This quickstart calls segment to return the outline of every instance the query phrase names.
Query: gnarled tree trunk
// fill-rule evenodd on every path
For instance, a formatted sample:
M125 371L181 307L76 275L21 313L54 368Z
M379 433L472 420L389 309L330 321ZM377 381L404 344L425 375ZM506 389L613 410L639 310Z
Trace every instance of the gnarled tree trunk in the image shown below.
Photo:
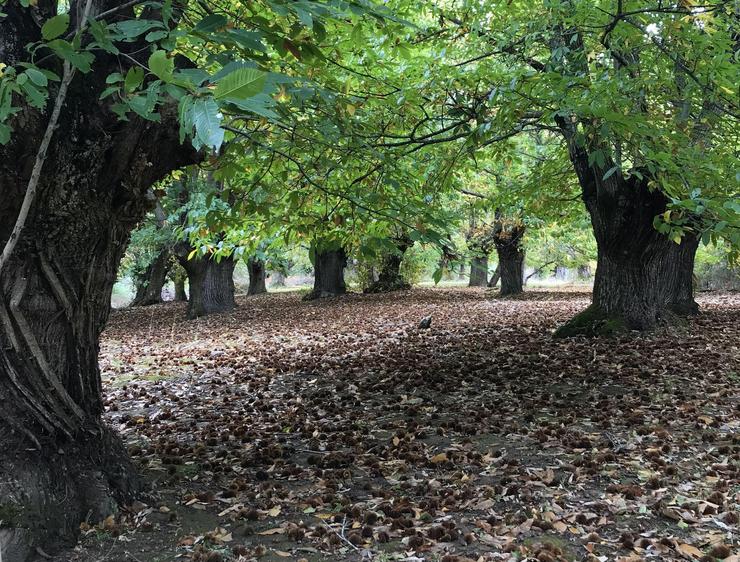
M235 308L235 288L233 278L235 263L231 257L223 258L219 261L210 257L194 257L188 261L187 256L190 252L178 252L180 262L187 273L190 291L187 318L193 319L210 314L229 311Z
M487 255L482 257L473 257L471 260L471 265L470 276L468 286L471 287L486 287L488 283L488 259Z
M346 293L346 286L344 278L344 269L347 264L347 255L343 248L337 249L316 251L314 266L314 286L312 292L305 296L303 300L308 300L338 296Z
M145 306L162 303L162 292L171 263L170 257L171 255L168 247L159 253L149 265L146 270L136 281L137 292L131 306Z
M48 150L36 196L9 262L0 275L0 509L3 521L0 535L3 562L24 562L37 546L53 554L60 545L74 541L81 520L99 521L135 494L140 487L120 438L101 421L103 406L98 362L99 338L109 315L111 294L119 263L132 230L153 203L145 197L149 187L172 170L195 160L194 151L180 145L175 110L163 109L160 124L133 116L122 123L99 98L108 72L120 71L125 61L98 53L95 73L75 75ZM24 107L12 120L14 131L9 143L0 147L0 249L6 246L23 201L38 148L51 112ZM12 0L3 5L4 18L0 18L0 60L14 66L24 61L26 44L40 40L40 26L32 19L35 12ZM111 3L95 2L98 11L110 8ZM80 7L73 1L68 13L77 14ZM56 85L52 85L49 106L54 102ZM119 15L132 17L131 9Z
M499 222L496 227L494 242L498 257L501 276L501 296L515 295L523 292L524 259L525 255L522 242L526 227L518 223L510 225Z
M404 280L400 270L404 255L409 248L413 245L413 241L407 237L394 240L396 251L389 252L383 256L380 270L377 280L370 284L370 286L364 289L364 293L377 293L401 290L407 290L411 288L410 284Z
M266 282L266 273L265 262L259 259L249 258L247 263L249 274L249 285L247 295L254 295L267 293Z

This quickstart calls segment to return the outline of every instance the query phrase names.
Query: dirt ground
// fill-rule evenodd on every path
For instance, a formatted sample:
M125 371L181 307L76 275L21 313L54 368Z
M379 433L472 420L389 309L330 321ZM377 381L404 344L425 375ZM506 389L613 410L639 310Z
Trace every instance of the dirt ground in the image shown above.
M338 299L306 303L290 293L241 298L235 312L187 322L183 304L115 311L102 341L101 357L108 421L121 432L152 493L108 520L84 525L80 545L56 560L82 562L137 562L249 560L389 560L460 562L470 560L738 560L740 497L740 294L701 295L702 314L685 326L644 337L554 340L552 329L588 304L587 293L534 291L518 299L498 299L493 292L474 289L419 289L388 295L351 295ZM418 329L420 319L432 316L430 329Z

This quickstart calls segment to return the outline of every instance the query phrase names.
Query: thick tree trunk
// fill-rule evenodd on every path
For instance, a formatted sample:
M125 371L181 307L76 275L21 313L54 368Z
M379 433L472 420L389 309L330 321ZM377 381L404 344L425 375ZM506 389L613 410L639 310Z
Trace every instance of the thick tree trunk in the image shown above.
M266 282L266 270L264 261L250 258L247 263L249 274L249 285L247 295L253 295L267 293Z
M488 282L488 259L487 255L482 257L475 257L471 259L471 269L468 287L486 287Z
M169 274L174 286L174 302L185 302L188 300L185 286L187 278L187 273L180 263L181 257L177 254L180 249L180 244L176 244L172 256Z
M500 262L496 267L493 274L488 282L488 287L490 288L494 288L499 282L501 275L501 271Z
M103 407L98 360L99 336L107 321L116 271L132 230L152 204L146 195L148 188L172 170L195 160L193 151L179 144L175 112L163 109L161 124L132 117L124 123L97 100L105 86L105 60L95 61L101 70L74 79L46 158L36 197L14 252L0 275L0 519L0 549L4 562L22 562L38 547L53 554L62 543L74 540L82 520L99 521L114 510L116 505L131 499L139 485L120 439L100 420ZM50 114L25 108L13 118L14 132L9 143L0 147L0 249L5 247L23 201L39 143ZM21 45L39 39L39 30L30 10L11 2L2 7L9 17L0 19L0 60L14 66L24 51L6 43L17 39ZM113 58L111 68L119 69L120 62Z
M699 237L689 233L682 240L681 244L677 244L671 247L669 251L670 256L668 260L671 265L666 273L667 283L667 301L669 310L675 314L682 316L695 315L699 313L699 307L695 299L695 278L694 273L695 257L700 241Z
M53 555L61 544L75 540L81 520L99 521L135 495L140 485L121 441L101 420L103 405L98 364L99 338L109 315L111 294L119 263L132 230L153 203L147 195L148 188L173 170L197 160L193 149L181 146L175 107L161 107L160 122L147 121L131 115L123 122L110 110L110 102L99 99L109 72L127 72L129 61L97 51L94 72L74 76L50 144L34 200L9 262L0 274L0 520L0 550L3 562L24 562L38 547ZM9 120L13 130L9 143L0 146L0 249L4 249L20 212L37 152L55 102L57 83L50 82L49 104L41 111L25 106ZM0 60L11 67L27 61L26 45L41 40L38 18L47 18L57 5L48 3L29 10L14 0L4 3L0 20ZM90 17L119 4L102 0L94 2ZM45 57L40 64L61 75L59 59ZM74 26L83 8L74 0L67 6ZM128 44L132 56L146 62L147 50ZM116 17L133 18L133 8L119 10Z
M192 319L214 313L226 312L235 308L235 290L233 278L235 263L232 258L224 258L219 261L205 257L198 257L188 260L187 255L180 251L179 258L181 263L188 275L190 294L187 317Z
M318 251L316 253L314 264L314 289L303 299L308 300L338 296L346 293L346 287L344 279L344 269L347 264L347 255L343 248L338 249Z
M654 217L665 211L667 200L658 190L651 191L643 180L633 177L610 182L609 189L585 190L585 197L597 241L598 257L592 305L563 326L555 333L559 336L612 334L628 330L649 330L660 324L672 322L677 316L698 313L693 291L693 265L698 243L697 238L689 233L678 245L653 227Z
M407 290L411 288L411 285L403 279L400 269L405 252L412 246L413 242L409 239L404 239L396 244L397 251L386 254L383 258L380 271L377 280L373 282L370 286L363 290L367 293L377 293L394 291L399 290Z
M525 231L525 227L521 224L507 225L502 224L497 226L494 241L497 253L501 275L501 296L514 295L522 293L524 276L524 250L522 246L522 242Z
M145 306L162 303L162 292L171 263L170 257L171 255L169 248L165 248L154 259L143 274L136 282L137 290L136 295L131 304L133 306Z

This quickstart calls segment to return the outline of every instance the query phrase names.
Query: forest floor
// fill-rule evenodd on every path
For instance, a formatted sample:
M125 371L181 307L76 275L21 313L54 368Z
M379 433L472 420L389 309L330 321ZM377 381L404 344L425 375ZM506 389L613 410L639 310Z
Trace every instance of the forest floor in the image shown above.
M182 303L115 311L102 341L101 363L109 423L120 431L153 494L103 522L84 524L82 542L58 561L133 562L263 560L487 561L492 560L739 560L740 470L740 294L705 294L699 298L703 313L683 328L638 338L554 340L551 331L589 303L587 292L536 290L516 299L498 299L492 291L447 288L304 302L294 292L241 298L235 312L187 322ZM432 315L431 329L418 329L420 319Z

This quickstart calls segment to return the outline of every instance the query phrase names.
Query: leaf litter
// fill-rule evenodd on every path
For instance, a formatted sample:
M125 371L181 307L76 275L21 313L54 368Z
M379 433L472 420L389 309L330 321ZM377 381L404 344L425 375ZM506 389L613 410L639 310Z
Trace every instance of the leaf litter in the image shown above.
M465 289L419 289L385 295L355 295L304 304L296 293L240 298L235 312L186 322L182 304L115 311L101 344L101 366L108 422L119 430L143 475L151 482L151 495L102 522L83 525L83 541L65 559L81 561L388 560L456 562L506 560L568 561L713 560L738 561L740 475L740 294L701 295L702 313L682 329L615 339L552 339L553 328L589 304L587 293L532 291L517 299L498 299L489 291ZM418 329L420 318L433 317L431 329Z

